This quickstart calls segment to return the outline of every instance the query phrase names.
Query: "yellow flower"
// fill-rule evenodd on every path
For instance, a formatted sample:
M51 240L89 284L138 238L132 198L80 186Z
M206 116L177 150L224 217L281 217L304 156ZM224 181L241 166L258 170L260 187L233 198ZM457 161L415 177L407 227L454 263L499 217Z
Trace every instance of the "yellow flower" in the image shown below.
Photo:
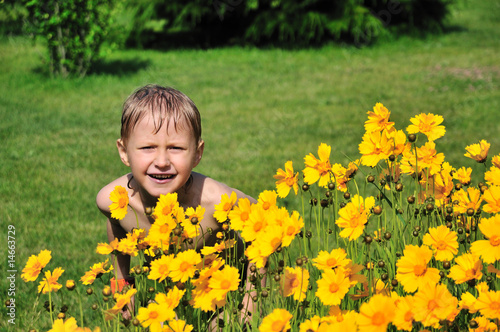
M246 248L245 253L250 263L251 263L255 264L257 268L262 268L266 265L268 256L262 253L262 249L257 241L255 241L250 245Z
M342 300L349 290L350 286L350 280L345 275L345 273L342 268L339 268L335 270L327 270L322 273L322 278L317 281L317 289L316 296L321 300L324 305L336 305L340 304Z
M426 114L422 113L410 119L412 124L407 127L406 131L410 134L422 133L427 136L429 141L434 141L444 135L446 131L444 126L440 125L444 120L442 116L430 113Z
M81 277L80 282L81 280L84 285L89 285L91 284L95 281L96 277L101 275L102 274L107 273L113 270L113 266L109 264L109 259L106 259L106 261L99 263L94 264L90 269L90 270L85 273L84 276Z
M170 320L163 329L162 332L189 332L193 331L193 326L189 324L185 323L187 322L183 320Z
M414 300L413 296L407 296L397 301L396 306L395 315L393 320L393 324L400 330L412 331L414 319Z
M469 328L469 332L498 332L499 328L497 324L496 323L491 321L487 318L483 316L478 316L474 318L474 320L478 325L476 329Z
M188 221L191 222L193 218L196 218L198 221L198 223L202 221L204 218L205 208L201 207L202 206L197 206L196 209L192 207L187 208L185 212Z
M385 131L379 132L375 132L365 133L360 144L358 148L361 155L361 163L366 166L375 167L380 160L384 160L388 158L391 154L393 145L388 136L387 131L383 130Z
M482 272L483 264L479 257L479 256L468 253L466 253L458 257L457 257L455 261L457 265L452 266L448 275L448 277L454 280L456 284L460 284L468 281L473 279L480 280L482 276Z
M215 211L213 215L216 220L221 223L225 222L228 218L229 213L232 209L236 202L237 198L236 192L232 192L230 196L226 195L228 194L223 194L221 197L221 201L219 204L215 205Z
M407 174L420 173L422 169L429 168L429 175L433 175L441 171L442 167L445 157L443 153L437 153L434 142L426 142L422 147L416 148L416 154L413 150L403 153L403 157L401 161L401 172Z
M54 320L52 327L48 332L70 332L77 331L78 326L77 325L76 319L74 317L70 317L65 321L61 319Z
M204 258L209 255L216 253L221 253L228 249L233 248L236 243L236 240L232 239L228 239L217 244L212 247L208 246L204 246L201 250L201 254L205 256Z
M263 209L261 205L256 205L252 210L249 215L248 221L243 225L243 229L241 235L247 242L254 241L258 235L263 233L268 224L268 213Z
M497 166L492 166L489 171L488 170L485 174L485 179L488 184L492 186L500 186L500 168L496 167Z
M492 159L492 163L494 167L500 168L500 154L495 156Z
M389 130L388 129L387 134L391 143L391 154L396 157L400 155L404 154L410 151L411 149L411 144L407 141L407 137L403 130L398 130L392 129L394 130Z
M488 213L496 213L500 212L500 186L492 186L485 190L483 194L483 198L486 203L484 207L483 208L484 211Z
M65 271L61 268L59 267L55 269L54 270L52 274L49 270L45 272L45 277L40 283L38 287L38 293L41 293L45 294L49 292L56 291L63 287L62 286L62 285L57 282L59 278L62 274Z
M300 233L301 229L305 226L302 218L297 211L293 211L291 216L287 215L282 226L284 231L282 242L282 247L286 247L290 245L295 236Z
M277 192L279 197L283 198L288 196L290 189L294 188L295 196L298 192L298 172L294 173L293 165L292 161L287 161L285 164L285 170L279 168L276 173L273 177L277 180L276 183Z
M242 198L238 200L238 205L234 207L234 209L229 212L228 216L230 220L231 228L237 231L241 231L248 220L252 209L252 204L248 198Z
M394 301L391 297L379 294L376 294L370 298L369 302L366 302L361 305L357 321L360 332L364 331L381 332L387 330L388 325L394 317L396 308Z
M425 201L427 197L433 197L435 200L435 206L440 207L449 203L451 193L454 187L453 181L449 171L444 169L439 172L429 177L423 174L421 182L422 187L422 191L420 193L420 200ZM444 163L443 165L448 164Z
M299 327L299 332L317 332L319 328L321 321L321 317L320 317L316 315L313 317L302 322Z
M140 322L142 326L146 328L149 327L150 332L157 332L162 330L162 323L168 319L168 311L164 310L163 306L157 303L149 303L146 308L142 307L140 308L136 317Z
M326 187L330 181L331 175L330 173L332 168L329 160L331 151L331 147L322 142L318 148L318 153L319 159L317 158L311 153L304 158L305 165L305 169L303 170L304 178L305 183L311 185L319 181L318 185L321 187Z
M170 270L169 277L175 282L177 281L184 282L193 277L196 270L196 265L202 261L201 255L194 250L190 249L179 253L172 261L170 265Z
M427 267L433 255L432 250L425 246L420 247L412 245L407 245L404 250L403 255L398 261L396 265L397 267L396 279L402 284L406 292L413 292L423 287L436 284L440 280L439 269Z
M453 174L453 178L457 180L462 184L465 185L469 185L471 181L471 178L472 168L468 167L469 168L461 167Z
M441 225L433 228L429 228L428 232L423 238L423 243L433 249L435 259L439 261L448 261L452 260L454 256L458 253L458 243L457 236L456 232L452 231L445 226Z
M299 267L294 268L286 267L285 270L284 278L282 287L283 291L283 295L286 297L293 295L294 300L301 301L305 299L309 281L309 273L306 269Z
M467 209L473 209L475 214L480 207L482 200L481 193L479 189L473 187L469 187L466 191L463 189L458 190L460 191L455 191L452 195L452 201L459 204L454 204L454 211L463 214L467 213Z
M459 302L459 309L464 310L464 309L469 311L469 313L473 313L477 312L477 309L475 309L475 303L477 302L477 298L469 292L464 292L466 293L462 293L462 296L460 301Z
M263 233L255 240L255 244L260 247L261 254L268 257L275 252L281 245L283 237L283 228L277 225L273 225L267 227Z
M479 143L473 144L466 147L465 150L468 152L463 155L465 156L475 160L479 163L483 163L486 161L488 152L489 152L490 144L485 140L481 140Z
M165 251L168 247L170 242L171 237L171 233L177 225L175 219L171 216L167 216L165 217L156 219L154 223L151 226L149 230L148 236L146 237L146 241L155 247L164 249Z
M478 226L482 233L488 240L477 240L473 242L470 249L473 254L481 256L483 262L488 263L494 263L500 259L500 214L497 214L490 218L482 219L481 220Z
M356 240L363 232L366 224L370 215L370 210L375 204L375 199L370 196L365 199L358 195L354 195L349 203L339 211L339 218L335 223L343 230L338 234L344 238L349 238L349 240Z
M164 255L158 259L152 261L151 264L150 272L148 276L148 279L157 280L161 282L167 278L170 272L170 267L172 263L173 259L173 254L169 255Z
M338 268L336 267L341 267L345 268L352 261L347 258L347 254L343 248L339 248L337 249L333 249L330 253L326 251L320 251L317 258L313 259L314 264L313 265L319 269L323 271Z
M388 108L384 107L382 103L377 103L373 108L373 112L367 112L368 116L368 120L366 121L364 126L366 132L379 132L385 129L390 129L394 126L394 122L389 122L390 114Z
M138 252L138 247L137 249L138 242L138 238L132 234L131 233L127 233L126 237L121 239L118 243L117 247L117 251L118 251L125 255L136 256L137 256Z
M458 301L447 289L446 285L440 284L428 285L428 287L420 287L418 292L414 296L415 312L415 320L421 322L425 326L437 327L437 325L441 320L445 320L457 310Z
M228 266L227 265L221 270L215 271L212 275L209 281L209 286L212 290L212 294L216 300L220 300L225 299L226 295L228 292L237 290L240 281L238 269L236 267Z
M160 219L171 215L176 214L176 210L180 208L179 206L177 193L169 193L165 195L161 194L154 209L153 216L154 214L155 219Z
M129 203L129 199L128 194L125 188L121 186L116 186L110 194L110 199L112 202L109 207L111 213L111 217L118 220L122 220L127 213L127 208Z
M118 313L129 303L130 303L132 297L136 294L137 290L135 288L131 288L124 294L122 294L116 293L115 298L115 304L112 308L107 310L104 312L106 321L115 318Z
M265 190L259 194L258 203L262 208L262 209L266 211L270 211L276 208L277 194L275 191Z
M51 251L47 250L41 250L38 255L31 255L28 260L25 267L23 268L21 278L26 282L31 281L35 281L41 271L48 263L51 259Z
M113 241L108 244L109 243L98 243L98 245L96 249L96 252L102 255L106 255L110 254L115 250L117 249L119 240L118 238L115 238Z
M273 312L268 315L263 319L261 324L259 327L259 332L285 332L291 329L290 322L293 316L285 309L275 308Z
M170 320L174 318L175 314L174 310L179 304L186 291L187 290L181 290L177 287L175 285L172 289L167 292L167 294L161 293L157 293L155 297L155 302L162 305L163 310L169 312L167 320Z

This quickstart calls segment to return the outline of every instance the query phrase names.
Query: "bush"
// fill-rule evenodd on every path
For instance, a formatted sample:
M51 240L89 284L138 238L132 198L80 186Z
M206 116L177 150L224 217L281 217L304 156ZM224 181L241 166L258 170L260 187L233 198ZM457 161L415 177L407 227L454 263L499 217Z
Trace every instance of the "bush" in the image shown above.
M0 33L5 34L21 34L23 30L23 24L27 17L28 13L26 9L20 0L3 0L0 5Z
M163 23L163 35L145 28L146 21L142 20L142 29L138 27L135 31L143 31L143 36L147 36L151 44L163 43L166 37L172 40L172 36L181 36L181 41L200 46L213 46L230 43L249 43L257 45L304 46L314 44L320 44L330 41L342 41L358 44L369 44L381 36L395 30L406 32L440 30L447 13L450 1L442 0L345 0L337 1L315 0L304 1L284 0L255 0L251 1L233 0L222 0L204 1L196 0L184 1L174 0L167 3L154 1L154 10L149 6L148 17ZM134 36L136 42L141 39Z
M32 0L26 3L26 8L28 9L30 22L28 30L36 36L40 36L47 41L49 69L51 73L65 77L69 75L84 76L100 56L100 51L108 32L113 0L71 0L67 1L57 0L44 1L40 0Z

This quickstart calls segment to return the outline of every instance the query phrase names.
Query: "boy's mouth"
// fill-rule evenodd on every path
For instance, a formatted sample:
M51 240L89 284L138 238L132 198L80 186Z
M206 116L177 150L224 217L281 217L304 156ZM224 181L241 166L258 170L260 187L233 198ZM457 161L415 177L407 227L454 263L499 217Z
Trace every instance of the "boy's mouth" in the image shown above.
M149 176L155 179L160 180L164 180L173 178L175 176L172 174L149 174Z

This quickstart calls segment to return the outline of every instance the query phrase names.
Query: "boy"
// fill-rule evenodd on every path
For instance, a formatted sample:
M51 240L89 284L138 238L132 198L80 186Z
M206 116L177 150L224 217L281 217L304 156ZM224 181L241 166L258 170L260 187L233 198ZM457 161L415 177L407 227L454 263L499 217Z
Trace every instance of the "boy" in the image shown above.
M203 245L212 246L217 243L216 235L222 228L222 224L218 223L213 216L216 205L220 203L222 194L230 196L233 191L237 194L238 199L246 197L254 204L254 199L238 191L199 173L191 172L201 160L204 149L204 142L201 138L201 118L196 106L186 95L174 89L155 85L147 85L137 90L125 101L122 115L121 138L117 140L117 147L122 162L130 168L131 172L118 178L100 190L96 200L98 208L107 218L107 233L110 242L116 238L123 238L136 227L148 230L154 221L146 212L154 208L161 194L177 193L179 204L184 208L201 206L206 209L203 220L199 223L204 230L211 228L213 232L205 232L205 241L194 241L200 244L198 250ZM112 219L109 207L111 201L109 196L116 186L122 186L128 190L129 204L137 213L138 222L134 213L128 213L123 220ZM129 281L130 255L117 255L116 273L122 285Z

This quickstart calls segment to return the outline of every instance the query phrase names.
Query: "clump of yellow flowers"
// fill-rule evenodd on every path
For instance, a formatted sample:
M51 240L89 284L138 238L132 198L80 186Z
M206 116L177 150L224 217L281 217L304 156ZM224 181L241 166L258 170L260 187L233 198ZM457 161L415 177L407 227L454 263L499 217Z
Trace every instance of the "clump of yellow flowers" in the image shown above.
M183 246L194 241L205 231L198 226L206 211L200 207L185 209L179 206L176 194L162 195L153 211L155 221L148 233L136 228L123 239L97 245L97 252L108 257L82 274L81 287L90 287L98 279L105 285L101 301L102 320L89 323L96 330L113 330L126 329L158 331L398 331L446 330L497 331L500 327L500 155L488 158L490 144L483 140L465 147L464 156L485 165L484 182L472 185L472 167L450 165L435 143L446 134L442 116L429 113L416 115L404 131L390 121L390 111L378 102L369 113L359 147L360 156L346 165L331 162L331 146L321 142L316 153L305 155L302 175L295 171L292 161L287 161L274 175L276 190L263 190L255 204L246 199L237 200L236 195L224 195L215 207L214 218L224 225L217 244L197 251ZM132 256L135 265L131 272L135 277L135 284L118 284L112 279L113 271L110 261L116 252ZM29 259L21 277L27 282L36 281L51 259L51 251L43 250ZM64 288L57 282L65 270L59 267L43 273L37 292L50 296ZM127 192L118 186L111 195L113 216L119 219L129 213ZM83 331L70 312L55 319L51 309L52 331ZM256 290L251 297L258 310L250 315L242 299L250 289L246 284L252 284ZM289 211L279 201L294 194L298 198L302 211ZM238 237L245 241L244 258L236 259ZM80 286L68 279L65 289L69 291ZM251 275L244 275L249 263Z

